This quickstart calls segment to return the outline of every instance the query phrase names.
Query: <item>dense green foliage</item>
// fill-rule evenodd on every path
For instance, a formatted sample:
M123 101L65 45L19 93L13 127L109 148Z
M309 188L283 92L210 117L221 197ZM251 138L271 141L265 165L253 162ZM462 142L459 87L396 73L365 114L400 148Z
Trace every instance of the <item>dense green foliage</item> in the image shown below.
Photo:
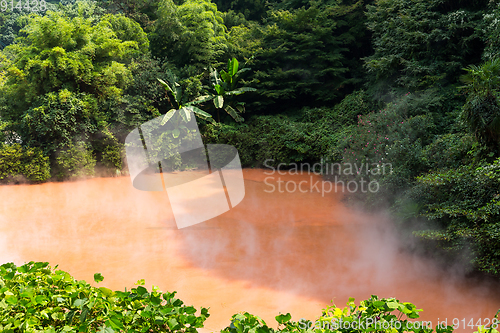
M68 273L49 266L48 262L30 262L20 266L10 263L0 265L0 330L6 333L29 332L35 333L78 332L175 332L196 333L198 327L202 327L205 320L209 317L208 309L202 307L198 316L194 307L184 305L182 301L175 298L175 292L162 293L154 285L151 291L140 285L128 291L113 291L104 287L94 287L82 280L77 281ZM103 280L102 274L96 273L93 278L97 283ZM140 280L137 284L145 284Z
M376 90L379 95L389 88L400 88L405 91L433 86L441 86L455 82L461 73L461 69L467 65L480 60L484 46L480 31L483 20L483 14L489 1L421 0L414 1L406 0L395 0L393 1L380 1L373 5L367 6L368 12L368 26L373 34L374 55L367 57L365 64L368 70L373 76L371 89Z
M42 152L39 148L23 147L19 144L9 145L5 144L0 146L0 180L4 182L21 182L25 180L36 182L44 181L50 178L50 167L48 157L44 156Z
M50 267L47 262L30 262L17 267L13 262L0 265L0 329L6 333L29 332L33 333L80 332L134 332L163 332L196 333L210 315L207 308L201 308L199 312L192 306L187 306L180 300L175 298L176 291L163 293L153 286L150 292L144 286L144 280L138 281L137 286L129 291L113 291L104 287L95 287L82 280L76 280L67 272ZM431 333L435 330L425 321L414 321L422 310L409 302L402 302L393 298L380 298L372 294L371 298L356 305L353 298L349 298L344 309L335 305L327 306L314 322L303 319L297 322L292 321L289 313L276 316L277 330L269 326L260 318L247 312L235 314L232 318L230 325L220 332L225 333L272 333L281 332L285 333L368 332L401 333L405 332L424 333ZM486 326L476 326L478 332L498 333L498 316L499 310ZM453 326L442 326L440 322L435 328L436 333L453 333ZM105 279L100 273L95 273L94 280L97 284Z
M373 294L370 299L362 301L356 306L354 298L350 298L343 309L333 304L322 310L322 315L313 322L309 320L302 319L298 322L292 321L289 313L276 316L275 318L278 323L278 329L274 329L266 324L263 320L256 316L248 313L234 315L230 326L220 332L225 333L246 333L254 331L264 333L287 332L302 333L351 332L415 332L430 333L435 331L424 321L410 321L419 317L418 312L423 311L410 302L401 302L395 298L380 299ZM442 327L438 324L435 328L437 333L453 332L453 326Z

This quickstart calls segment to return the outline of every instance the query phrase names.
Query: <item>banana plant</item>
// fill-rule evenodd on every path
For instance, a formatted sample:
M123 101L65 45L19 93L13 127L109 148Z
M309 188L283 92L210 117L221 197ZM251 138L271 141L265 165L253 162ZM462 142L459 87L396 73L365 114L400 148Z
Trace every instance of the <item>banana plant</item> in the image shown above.
M164 81L158 78L157 80L163 85L167 93L167 98L174 107L167 112L164 116L161 122L161 126L165 124L169 121L174 121L176 126L172 131L172 137L177 138L180 134L180 130L184 129L188 130L186 126L181 124L182 122L188 123L191 119L191 112L200 118L213 122L214 122L212 116L208 113L204 111L193 105L194 101L183 104L181 104L182 98L182 87L175 81L173 85L174 89L173 89ZM170 99L169 92L173 97L173 101Z
M235 121L240 122L244 121L243 117L239 114L244 112L244 102L238 102L234 104L234 108L230 104L226 102L228 96L239 95L251 91L256 91L256 88L246 87L235 88L242 73L251 69L249 68L245 68L239 69L239 64L236 58L233 58L228 61L227 71L222 70L219 75L216 69L211 69L210 75L211 79L211 83L213 91L207 95L202 96L192 102L197 104L213 100L214 105L217 110L218 122L220 122L219 110L224 109Z

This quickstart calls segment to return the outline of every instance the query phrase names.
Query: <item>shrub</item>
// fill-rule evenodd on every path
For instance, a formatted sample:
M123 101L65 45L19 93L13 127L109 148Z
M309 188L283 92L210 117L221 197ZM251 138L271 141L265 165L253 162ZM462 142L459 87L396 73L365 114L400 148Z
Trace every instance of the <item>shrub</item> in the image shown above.
M449 168L455 168L470 163L472 159L469 153L473 149L475 141L473 136L469 134L455 133L439 135L430 145L426 146L423 152L423 158L430 168L431 170L435 170Z
M4 333L25 332L43 332L47 333L64 332L144 332L197 333L197 328L202 328L206 319L210 316L207 308L201 307L198 317L197 310L192 306L187 306L180 300L174 297L176 292L161 293L154 285L150 293L144 286L144 279L137 282L139 286L128 291L113 291L104 287L94 287L82 280L78 281L66 272L50 267L47 262L30 262L18 267L12 263L7 263L0 266L0 328ZM432 333L433 329L428 322L409 321L418 318L420 310L412 303L400 301L394 298L382 298L372 295L370 299L362 301L357 306L351 297L344 308L333 305L325 308L315 322L303 319L298 322L292 321L289 313L275 316L278 326L276 330L267 325L264 320L247 312L233 315L230 326L223 329L221 333L282 333L373 332L391 333L398 332ZM491 327L478 326L478 333L497 333L499 310L491 322ZM451 333L454 327L437 325L436 333ZM100 273L95 273L94 280L97 284L104 279Z
M123 145L107 145L104 149L104 150L102 154L102 161L105 166L109 168L116 168L117 170L121 170L123 165L123 160L122 156L123 150Z
M380 298L372 294L370 299L362 301L357 306L354 302L354 298L348 298L347 307L342 308L332 305L323 310L321 316L314 322L302 319L298 322L292 321L289 313L276 316L275 318L278 323L278 329L274 329L266 324L260 317L247 313L237 314L232 317L231 325L225 328L221 333L249 333L253 332L264 333L288 332L292 333L316 333L339 332L347 333L354 332L378 332L389 333L398 332L433 333L428 321L412 321L408 320L419 318L418 312L423 311L410 302L401 302L394 298ZM439 333L453 333L453 327L438 324L434 329ZM499 333L494 327L498 326L497 315L489 333ZM478 332L485 332L484 327L478 326Z
M104 332L108 333L119 332L170 332L197 333L196 328L200 328L209 316L207 308L201 308L199 315L194 314L198 311L192 306L187 306L180 300L175 298L176 292L161 293L156 286L149 291L141 285L128 291L113 291L104 287L94 287L82 280L77 281L67 272L50 267L47 262L30 262L18 267L12 263L0 265L0 287L2 291L0 298L0 330L5 333L24 332L43 332L47 333L66 332ZM94 277L95 283L104 280L98 272ZM144 279L137 283L144 284Z
M408 95L394 103L389 103L385 109L365 115L358 115L358 125L350 128L340 139L332 155L332 160L337 161L346 168L352 166L362 171L340 174L340 177L346 180L376 181L380 185L381 191L372 196L369 192L367 195L361 194L367 206L377 206L383 202L393 203L397 196L411 185L416 176L427 169L422 158L422 150L423 142L429 142L435 126L433 119L429 114L419 114L411 116L407 106ZM352 197L360 200L358 195Z
M56 160L60 170L57 175L58 178L72 178L89 177L94 176L95 170L96 160L93 155L91 150L85 143L80 141L76 145L72 144L69 144L66 149L60 152Z
M416 231L414 233L418 238L432 243L446 252L455 255L465 255L464 259L468 261L474 269L493 275L500 276L500 224L499 220L500 210L499 190L500 186L500 158L491 163L483 163L479 165L470 164L459 168L433 172L417 178L417 184L407 193L405 201L409 198L419 206L419 216L425 217L431 221L429 229Z
M47 180L50 176L50 166L48 157L44 156L40 148L23 147L17 143L16 144L10 145L4 144L0 145L0 182L18 182L24 179L34 182L39 182Z
M245 123L228 125L220 124L213 125L208 123L203 129L203 133L206 143L223 143L231 145L237 148L244 166L261 166L265 163L270 166L275 166L281 163L314 162L318 161L329 152L331 148L336 142L336 137L329 122L320 123L304 122L295 121L283 115L276 116L255 116Z
M332 108L304 108L303 110L304 116L302 121L307 122L316 122L318 123L328 121L337 128L348 125L355 125L357 122L357 116L362 115L367 113L375 107L374 103L369 98L367 94L362 89L345 96L343 100Z

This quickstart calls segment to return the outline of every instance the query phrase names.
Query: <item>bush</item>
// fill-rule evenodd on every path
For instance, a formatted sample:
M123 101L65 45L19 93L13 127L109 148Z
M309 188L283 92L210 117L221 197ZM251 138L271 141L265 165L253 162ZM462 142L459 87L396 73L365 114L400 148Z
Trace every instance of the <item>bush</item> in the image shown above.
M0 144L0 182L19 182L25 179L34 182L39 182L46 181L50 176L50 166L48 157L44 156L40 148L23 147L17 143L12 145Z
M95 170L96 160L93 155L91 150L85 143L80 141L76 145L72 144L69 144L66 149L60 152L56 160L60 169L56 176L61 179L66 178L74 179L84 177L90 177L94 176Z
M176 292L162 294L154 285L150 292L141 285L128 291L113 291L104 287L94 287L82 280L77 282L69 273L49 267L48 262L30 262L18 267L12 263L0 265L0 287L2 291L0 298L0 330L5 333L30 332L50 333L63 332L170 332L197 333L196 328L200 328L209 316L208 309L202 307L199 316L194 315L198 311L192 306L185 306L181 300L174 298ZM94 277L95 283L104 280L98 272ZM137 284L145 284L143 279Z
M469 134L454 133L450 134L439 135L436 140L426 147L423 152L423 158L431 170L435 170L449 168L455 168L472 162L472 158L468 153L473 149L475 141L474 137Z
M162 294L154 285L150 293L144 286L144 279L137 282L139 286L128 291L113 291L104 287L94 287L84 281L77 281L68 273L49 266L48 262L30 262L18 267L12 263L7 263L0 266L0 328L4 333L25 332L43 332L47 333L66 332L144 332L197 333L197 328L202 328L206 319L210 316L207 308L201 308L197 317L197 310L192 306L185 306L181 300L174 298L176 292ZM279 328L273 329L260 318L247 312L233 315L230 326L223 329L221 333L285 333L369 332L373 331L385 333L403 332L432 333L433 329L424 320L417 328L416 321L408 321L419 318L419 309L412 303L400 301L394 298L381 298L373 295L367 300L361 301L358 306L351 297L344 308L333 305L325 308L315 322L302 319L298 322L292 321L289 313L275 316ZM499 310L493 319L491 327L478 326L478 332L498 333L498 316ZM452 333L453 326L440 327L438 323L436 333ZM98 283L104 279L100 273L96 273L93 280Z
M366 114L375 108L374 102L370 100L365 91L360 90L345 96L343 100L332 108L315 108L311 109L307 108L302 109L304 113L303 122L316 122L318 123L328 121L338 128L348 125L355 125L357 122L357 116Z
M114 168L118 170L121 170L123 166L123 145L119 144L121 145L107 145L102 153L102 163L108 168Z
M227 125L223 124L207 125L201 129L206 143L223 143L235 146L238 150L243 166L261 166L265 163L270 166L276 166L281 163L314 163L331 158L332 148L336 146L345 129L356 124L358 114L366 114L374 105L364 91L356 91L346 97L338 104L331 108L324 107L312 108L303 108L298 116L294 118L281 115L254 116L245 123Z
M430 142L435 126L434 121L431 115L413 108L417 103L410 103L413 97L406 95L396 102L388 104L385 109L365 115L358 115L358 124L350 128L340 139L338 144L333 152L331 159L338 162L344 166L344 173L338 175L345 180L376 181L382 190L374 195L366 194L361 194L367 206L377 206L382 203L392 203L402 191L406 190L420 173L426 170L426 166L422 157L423 142ZM362 171L347 173L349 165ZM351 198L360 199L357 195Z
M419 216L425 217L431 221L429 229L414 232L415 236L440 248L449 254L466 256L462 259L469 263L471 268L493 275L500 276L500 202L499 198L500 178L500 158L491 163L471 164L454 169L430 173L417 178L417 184L409 191L403 200L411 200L419 206Z
M358 306L354 303L354 298L348 298L347 307L342 308L332 305L323 310L321 316L314 322L302 319L298 322L292 321L289 313L276 316L275 318L278 323L278 329L271 328L260 318L249 313L236 314L232 318L231 325L225 328L221 333L275 333L279 332L294 333L319 333L338 332L349 333L372 332L391 333L400 332L433 333L433 328L429 326L430 321L412 321L408 320L419 318L418 312L423 311L410 302L401 302L394 298L380 298L372 294L370 299L361 301ZM434 329L439 333L453 333L453 327L439 324ZM494 327L498 327L498 312L488 333L499 333ZM486 332L485 326L478 326L478 332Z
M219 124L208 124L203 129L203 135L206 143L224 143L237 147L243 166L261 166L265 164L271 166L276 166L281 163L315 162L319 160L329 152L337 140L329 122L319 123L294 121L283 115L276 116L256 116L246 123L229 125Z

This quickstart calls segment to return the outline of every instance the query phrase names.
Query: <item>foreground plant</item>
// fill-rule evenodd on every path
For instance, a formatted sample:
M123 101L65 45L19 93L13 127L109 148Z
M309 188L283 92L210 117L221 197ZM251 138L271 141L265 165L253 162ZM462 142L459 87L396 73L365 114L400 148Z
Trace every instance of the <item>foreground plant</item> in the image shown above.
M418 312L423 311L410 302L401 302L394 298L380 298L372 294L370 299L361 301L358 306L354 303L354 298L348 298L347 307L341 308L334 305L328 307L322 311L322 315L314 321L302 319L298 322L292 321L289 313L275 316L278 326L276 330L267 325L265 321L258 317L248 313L233 315L231 325L227 327L220 333L266 333L289 332L300 333L359 332L373 332L396 333L408 332L421 333L430 333L434 332L430 321L409 321L419 318ZM489 327L477 326L477 333L498 333L498 311ZM435 333L452 333L455 326L446 326L439 322L435 329Z
M113 291L104 287L94 287L84 281L77 281L68 273L49 266L48 262L30 262L18 267L13 263L0 265L0 331L6 333L29 332L44 332L48 333L65 332L103 332L107 333L118 332L176 332L197 333L196 328L201 328L209 316L207 308L201 308L197 317L195 307L184 305L182 301L175 298L175 292L161 293L154 285L151 292L141 285L128 291ZM104 280L98 272L94 277L95 283ZM137 283L144 284L144 279Z

